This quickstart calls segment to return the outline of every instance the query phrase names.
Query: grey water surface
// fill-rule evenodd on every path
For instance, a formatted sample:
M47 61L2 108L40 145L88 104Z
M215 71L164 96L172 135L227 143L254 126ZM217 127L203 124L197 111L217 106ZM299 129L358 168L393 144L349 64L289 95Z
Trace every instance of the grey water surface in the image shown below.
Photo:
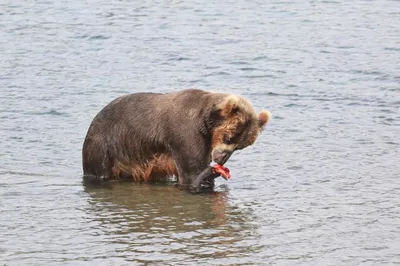
M400 259L400 1L293 1L183 1L73 0L65 1L1 0L0 5L0 265L399 265ZM185 88L198 88L240 94L250 99L259 112L263 107L271 111L274 118L254 145L234 155L227 164L234 177L228 181L218 178L215 193L195 197L172 186L121 184L103 188L82 185L81 148L89 124L98 111L111 100L123 94L142 91L167 92Z

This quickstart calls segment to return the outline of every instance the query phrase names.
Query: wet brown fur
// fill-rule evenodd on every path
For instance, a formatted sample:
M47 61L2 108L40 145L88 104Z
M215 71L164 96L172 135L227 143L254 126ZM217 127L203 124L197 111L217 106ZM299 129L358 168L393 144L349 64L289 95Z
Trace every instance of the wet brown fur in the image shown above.
M236 144L235 150L242 149L253 144L265 125L269 122L270 114L268 111L262 111L259 116L256 113L251 103L247 99L234 95L230 95L220 104L221 114L225 118L221 125L215 128L213 136L212 145L213 148L224 144L224 136L232 141L232 143ZM244 133L247 128L247 133L240 135L240 133ZM242 137L239 140L238 137Z
M112 168L112 173L111 175L113 179L126 178L131 178L132 181L139 182L143 181L146 182L165 182L168 177L177 176L178 174L175 162L170 155L166 154L155 154L151 160L145 162L127 163L116 162Z
M264 111L257 115L251 103L242 97L228 94L214 93L198 90L187 90L168 94L142 93L128 95L118 98L106 106L93 120L86 137L83 148L83 169L85 175L93 175L102 179L109 179L128 178L137 182L164 182L169 176L178 176L180 185L184 187L190 184L191 180L210 164L213 150L219 147L235 150L242 149L254 143L257 137L270 118L270 114ZM228 138L232 143L225 143Z

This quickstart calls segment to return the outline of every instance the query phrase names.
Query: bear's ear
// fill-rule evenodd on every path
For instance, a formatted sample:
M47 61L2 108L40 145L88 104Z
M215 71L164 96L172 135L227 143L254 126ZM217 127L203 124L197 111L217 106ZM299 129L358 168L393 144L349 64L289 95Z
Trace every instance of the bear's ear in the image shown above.
M223 117L228 117L235 114L239 111L239 99L238 97L234 95L231 95L224 99L224 101L216 106L217 109Z
M258 123L260 128L262 128L270 122L271 118L271 113L268 111L264 110L259 113Z

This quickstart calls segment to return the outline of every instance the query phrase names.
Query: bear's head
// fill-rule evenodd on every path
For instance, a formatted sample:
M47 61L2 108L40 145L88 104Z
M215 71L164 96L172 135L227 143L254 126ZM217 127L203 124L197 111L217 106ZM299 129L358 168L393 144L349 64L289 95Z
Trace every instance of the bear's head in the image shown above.
M234 95L228 95L218 104L214 106L214 114L218 114L219 120L220 121L213 131L212 138L212 149L211 156L213 161L222 165L226 163L234 151L243 149L248 146L253 144L264 127L270 120L271 116L269 112L264 110L257 114L254 109L253 105L246 99L240 96Z

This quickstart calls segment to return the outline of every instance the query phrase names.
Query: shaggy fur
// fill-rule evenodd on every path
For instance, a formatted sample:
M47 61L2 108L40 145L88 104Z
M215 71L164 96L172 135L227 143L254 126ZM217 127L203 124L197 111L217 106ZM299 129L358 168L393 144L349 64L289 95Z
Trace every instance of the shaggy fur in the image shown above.
M174 175L178 177L179 185L184 188L201 186L199 182L193 182L209 165L212 160L223 165L235 150L242 149L254 143L262 129L270 119L270 112L264 111L257 115L251 103L242 97L229 94L207 92L200 90L185 90L183 91L163 94L159 93L137 93L120 97L111 102L100 111L91 123L84 142L82 154L84 175L103 180L123 178L146 182L165 181L167 177Z

